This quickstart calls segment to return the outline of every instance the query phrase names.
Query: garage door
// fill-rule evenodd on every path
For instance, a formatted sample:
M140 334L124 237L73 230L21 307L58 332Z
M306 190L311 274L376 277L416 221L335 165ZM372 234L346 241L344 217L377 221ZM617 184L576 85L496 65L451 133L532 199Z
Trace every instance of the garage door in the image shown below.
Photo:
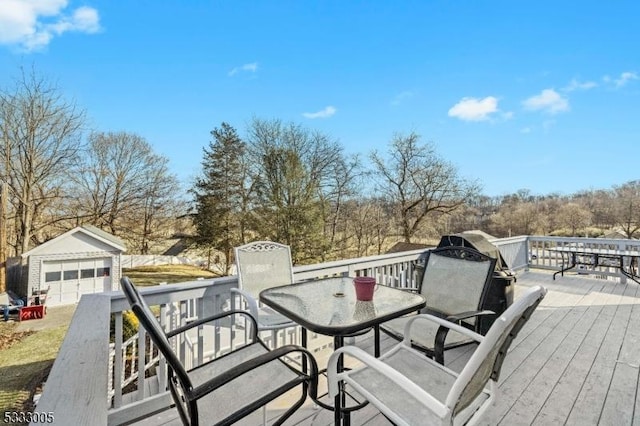
M111 258L98 258L98 259L63 261L52 261L44 262L43 267L43 275L44 288L49 287L49 293L47 299L47 305L51 306L58 305L77 303L83 294L87 294L111 290Z

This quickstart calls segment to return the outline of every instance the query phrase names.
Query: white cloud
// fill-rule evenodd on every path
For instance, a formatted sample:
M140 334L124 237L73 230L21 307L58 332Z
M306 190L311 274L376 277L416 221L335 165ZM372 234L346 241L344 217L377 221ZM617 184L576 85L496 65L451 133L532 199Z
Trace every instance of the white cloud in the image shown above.
M625 85L629 82L633 80L638 80L640 77L634 72L622 72L619 78L614 80L616 87L621 87Z
M68 0L1 0L0 5L0 44L15 45L26 51L33 51L43 48L55 37L67 32L97 33L100 29L99 16L97 9L85 6L74 9L70 14L63 13L68 5Z
M415 93L411 91L404 91L399 93L394 97L390 103L391 105L395 106L399 105L404 101L409 99L415 96Z
M542 110L552 114L567 111L570 109L568 100L560 95L559 93L552 89L544 89L540 94L531 97L523 101L523 105L526 109L535 111L538 110Z
M498 99L492 96L489 96L482 99L473 98L469 97L465 97L448 110L448 116L457 118L466 121L481 121L489 119L491 114L498 111Z
M313 119L320 118L328 118L334 115L337 111L338 110L334 107L332 106L328 106L323 109L319 111L311 113L307 112L306 112L302 114L305 118Z
M574 79L571 80L567 86L563 88L563 91L568 92L570 92L578 90L588 90L596 87L599 85L595 82L591 81L581 82L574 78Z
M256 62L252 62L254 63L250 63L242 65L243 66L233 68L228 74L229 76L233 76L237 74L239 72L244 71L254 73L256 72L258 68L258 63Z
M531 133L532 129L529 127L525 127L520 130L521 133L526 134Z

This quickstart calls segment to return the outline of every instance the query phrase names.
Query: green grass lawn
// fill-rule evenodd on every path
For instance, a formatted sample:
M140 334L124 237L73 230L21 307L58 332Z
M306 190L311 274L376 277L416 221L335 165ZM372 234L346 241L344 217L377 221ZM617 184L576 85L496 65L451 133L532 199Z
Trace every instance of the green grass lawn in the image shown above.
M33 393L48 373L60 348L68 326L66 325L24 334L16 332L16 323L2 323L0 325L0 334L5 345L0 351L0 414L9 411L25 411L31 408L30 403Z
M56 357L65 335L68 325L60 326L26 333L17 331L17 323L0 321L0 415L7 411L23 411L32 409L30 401L33 393L46 377ZM211 272L187 265L158 265L127 269L123 269L123 275L129 276L136 285L156 285L162 282L172 283L193 280L199 277L210 278L217 276Z
M158 265L156 266L144 266L133 268L123 268L122 274L127 276L132 280L134 284L142 286L157 285L163 282L170 283L174 283L184 281L193 280L197 278L215 278L217 275L207 270L200 269L190 265Z

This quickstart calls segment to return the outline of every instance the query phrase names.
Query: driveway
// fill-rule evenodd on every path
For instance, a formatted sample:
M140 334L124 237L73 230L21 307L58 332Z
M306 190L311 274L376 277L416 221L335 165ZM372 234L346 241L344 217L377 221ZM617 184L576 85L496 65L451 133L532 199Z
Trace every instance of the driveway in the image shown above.
M45 316L41 319L35 319L18 322L16 329L16 331L25 331L30 330L37 331L52 328L56 328L63 325L67 325L68 326L77 306L76 304L70 305L47 307Z

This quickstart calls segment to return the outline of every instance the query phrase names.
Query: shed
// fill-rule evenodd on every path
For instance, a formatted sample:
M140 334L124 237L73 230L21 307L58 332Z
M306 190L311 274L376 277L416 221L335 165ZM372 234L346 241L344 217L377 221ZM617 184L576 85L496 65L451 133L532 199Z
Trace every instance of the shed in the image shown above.
M122 240L96 227L88 225L75 228L32 249L22 254L23 264L27 264L27 294L31 295L35 291L49 289L47 299L47 305L60 305L77 303L82 295L107 291L118 290L121 273L121 255L125 250L125 246Z

